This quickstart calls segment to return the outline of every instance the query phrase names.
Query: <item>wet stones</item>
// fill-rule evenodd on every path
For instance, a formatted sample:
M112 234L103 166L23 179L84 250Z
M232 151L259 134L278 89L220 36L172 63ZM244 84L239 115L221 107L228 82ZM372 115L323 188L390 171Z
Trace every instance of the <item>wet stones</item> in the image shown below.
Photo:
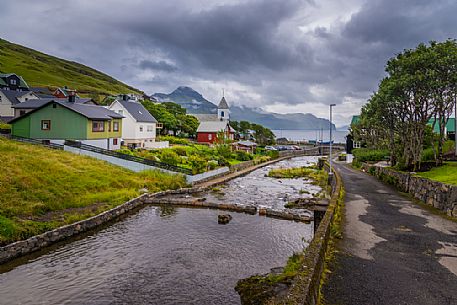
M219 214L218 217L218 223L221 224L227 224L232 220L232 216L229 214Z

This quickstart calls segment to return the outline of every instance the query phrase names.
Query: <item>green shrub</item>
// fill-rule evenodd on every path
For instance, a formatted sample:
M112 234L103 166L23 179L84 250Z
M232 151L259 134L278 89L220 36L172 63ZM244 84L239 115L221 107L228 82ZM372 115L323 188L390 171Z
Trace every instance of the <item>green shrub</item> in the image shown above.
M223 157L227 159L230 159L232 154L231 148L229 144L220 144L215 146L215 149L218 155Z
M235 159L239 161L249 161L253 159L253 155L244 151L236 151L234 155Z
M178 155L177 153L170 149L163 149L160 154L160 161L171 165L175 165L176 166L179 162L180 164L181 159Z
M421 156L421 161L435 161L435 157L432 146L428 148L424 149ZM454 141L450 140L446 141L445 140L443 147L443 154L449 153L449 152L453 151L455 146ZM436 148L437 151L437 144L435 144Z
M180 138L169 135L165 136L161 136L157 138L157 141L167 141L171 144L189 145L191 143L188 139L184 138Z
M0 129L9 130L11 130L11 125L9 124L5 124L7 123L0 122Z
M206 169L207 165L207 161L204 159L198 156L193 155L195 156L190 156L187 161L191 166L192 170L192 172L195 176L195 174L203 173Z
M365 148L357 148L352 151L352 155L353 154L355 159L357 159L357 162L380 161L385 160L386 157L390 155L389 151L387 150L372 150Z
M218 165L218 162L215 160L211 160L207 162L208 168L211 170L215 169Z
M184 146L174 146L172 147L173 151L177 153L177 155L182 156L186 156L188 155L188 151L189 151L188 147Z
M260 157L256 157L254 160L254 164L257 164L255 165L266 162L272 159L271 158L270 156L258 156Z
M271 150L269 151L267 151L266 155L267 153L267 157L268 155L271 159L275 159L279 157L279 151Z

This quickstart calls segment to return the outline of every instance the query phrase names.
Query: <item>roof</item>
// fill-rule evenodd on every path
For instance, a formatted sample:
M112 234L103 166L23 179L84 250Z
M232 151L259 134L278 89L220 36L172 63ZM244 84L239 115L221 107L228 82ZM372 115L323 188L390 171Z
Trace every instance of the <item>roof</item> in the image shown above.
M447 133L448 132L455 132L455 118L449 118L446 124ZM434 132L436 133L440 133L439 126L438 122L436 122L434 128ZM428 123L431 126L433 126L434 119L433 118L429 120Z
M89 119L96 120L110 120L114 118L124 118L123 116L112 111L104 107L96 105L90 105L78 103L73 103L66 101L62 101L62 99L54 99L48 101L37 108L25 114L10 121L10 123L14 122L24 117L32 114L42 108L54 102L83 116Z
M197 118L200 122L209 121L218 121L218 115L216 114L189 114Z
M233 144L236 144L246 146L257 146L257 143L250 141L240 141Z
M46 104L51 101L62 102L68 102L68 98L58 98L55 97L51 98L31 99L25 102L14 105L12 108L21 109L33 109L38 108ZM89 98L76 98L75 101L76 104L85 104L90 102L94 102Z
M141 103L134 101L130 100L124 101L126 100L115 100L118 102L127 110L127 112L131 114L134 119L138 122L153 123L157 123L157 121Z
M218 109L229 109L229 107L225 99L225 97L222 97L222 98L218 106Z
M52 93L48 88L44 87L30 87L29 90L34 92L37 95L42 98L50 98L54 97Z
M358 124L360 121L360 117L359 115L354 115L353 118L352 116L351 125L356 124Z
M31 91L24 91L8 90L4 90L0 89L1 92L11 101L12 105L19 104L20 102L17 98L21 97L29 93L31 93Z
M227 126L229 127L230 131L232 131L232 130L228 122L229 121L203 121L205 122L201 122L197 130L197 132L218 132L226 130Z
M0 79L2 78L6 78L10 76L14 75L18 77L20 81L20 87L24 87L28 88L28 86L24 79L20 76L16 74L12 73L7 73L5 74L0 74ZM5 85L9 85L7 84L3 82L4 84Z
M67 97L69 96L69 91L73 91L75 92L75 96L78 97L79 97L77 93L76 94L76 90L71 89L67 87L62 87L64 88L60 88L56 89L56 91L58 90L62 92L66 98Z

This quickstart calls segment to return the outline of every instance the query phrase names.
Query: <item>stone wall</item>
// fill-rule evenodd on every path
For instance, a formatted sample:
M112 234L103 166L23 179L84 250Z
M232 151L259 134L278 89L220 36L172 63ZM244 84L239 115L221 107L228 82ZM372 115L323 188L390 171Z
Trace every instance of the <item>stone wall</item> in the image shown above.
M457 186L446 184L415 176L409 173L401 172L388 168L376 166L368 164L364 164L363 169L369 173L377 177L383 181L396 186L399 190L410 194L415 198L446 213L449 216L457 217Z

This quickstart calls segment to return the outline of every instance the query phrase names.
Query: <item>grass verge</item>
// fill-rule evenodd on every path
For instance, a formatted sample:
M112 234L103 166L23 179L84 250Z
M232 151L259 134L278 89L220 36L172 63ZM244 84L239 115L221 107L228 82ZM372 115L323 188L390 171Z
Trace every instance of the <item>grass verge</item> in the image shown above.
M27 238L54 228L90 217L99 213L117 206L130 199L138 196L141 189L145 188L150 192L183 187L187 184L183 176L166 174L158 171L148 171L137 173L88 157L79 156L66 152L53 150L37 146L20 143L0 138L0 152L2 159L0 167L0 245Z
M448 184L457 185L457 162L445 162L445 164L439 167L435 167L430 170L431 171L423 172L418 172L416 175L421 177L440 182Z

